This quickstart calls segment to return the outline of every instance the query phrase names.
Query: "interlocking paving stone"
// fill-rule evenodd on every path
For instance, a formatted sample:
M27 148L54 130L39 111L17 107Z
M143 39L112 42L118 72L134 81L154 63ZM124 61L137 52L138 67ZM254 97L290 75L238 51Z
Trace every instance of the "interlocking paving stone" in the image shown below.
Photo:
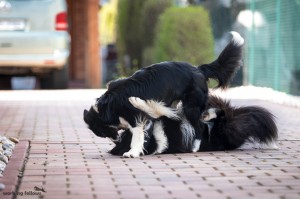
M256 149L219 152L212 152L147 156L134 159L127 159L110 155L106 152L114 145L107 140L96 137L87 129L82 119L83 108L89 108L93 99L99 96L102 91L97 90L81 91L60 91L26 92L26 101L0 99L0 133L6 136L13 136L25 140L30 140L30 149L24 172L17 190L13 183L12 190L22 193L38 192L42 195L24 195L17 198L103 198L107 199L112 198L164 198L190 198L296 198L300 198L300 161L299 157L300 147L300 130L299 121L300 109L259 100L231 100L234 104L239 106L252 104L264 106L276 115L279 132L279 150L260 150ZM24 92L14 92L13 95L22 98ZM61 101L54 97L59 98L58 94L63 94ZM45 192L35 191L42 188ZM69 94L72 94L72 98L68 99ZM75 98L80 95L80 99Z

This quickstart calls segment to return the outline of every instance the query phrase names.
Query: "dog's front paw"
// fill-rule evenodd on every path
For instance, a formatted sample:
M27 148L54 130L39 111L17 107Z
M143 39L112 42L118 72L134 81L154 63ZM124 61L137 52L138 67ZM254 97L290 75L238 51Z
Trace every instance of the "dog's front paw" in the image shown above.
M124 153L123 156L123 157L128 158L135 158L140 157L141 154L142 156L143 152L140 152L136 150L131 150L129 151Z
M140 109L146 105L146 102L143 100L137 97L129 97L129 101L135 108L139 108Z

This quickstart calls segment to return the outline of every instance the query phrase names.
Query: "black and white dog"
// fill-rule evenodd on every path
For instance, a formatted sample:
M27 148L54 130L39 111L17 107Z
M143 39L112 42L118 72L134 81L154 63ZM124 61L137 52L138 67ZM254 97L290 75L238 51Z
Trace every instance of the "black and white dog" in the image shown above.
M204 113L198 122L205 124L206 129L201 140L198 140L195 135L195 130L192 124L186 118L181 106L176 109L166 107L163 103L150 100L145 101L135 97L128 98L132 105L146 113L153 119L151 120L145 118L144 125L145 140L144 147L144 154L177 153L183 153L203 151L217 151L230 150L252 146L256 148L263 148L276 149L277 129L273 115L267 110L261 107L256 106L236 107L231 106L229 102L214 96L209 96L208 104ZM135 143L129 130L125 130L122 134L119 142L115 142L115 147L109 152L114 155L121 155L126 151L130 150L132 142Z
M218 81L218 87L223 88L227 87L232 77L242 64L242 48L244 40L237 32L231 32L233 38L216 60L211 63L195 67L187 63L179 62L164 62L152 65L141 69L136 72L130 77L114 81L109 84L107 90L88 111L84 109L84 120L88 126L97 136L104 137L108 137L115 140L119 139L118 134L118 130L123 129L129 129L132 134L132 141L136 144L132 144L129 151L124 152L123 157L137 157L143 152L144 136L142 123L137 120L138 115L142 115L146 116L147 114L133 106L128 100L129 97L134 96L138 97L144 100L150 100L163 101L167 108L173 104L181 100L182 104L182 109L186 118L194 127L196 137L200 139L206 127L201 123L198 122L206 106L208 95L208 89L207 82L210 77Z

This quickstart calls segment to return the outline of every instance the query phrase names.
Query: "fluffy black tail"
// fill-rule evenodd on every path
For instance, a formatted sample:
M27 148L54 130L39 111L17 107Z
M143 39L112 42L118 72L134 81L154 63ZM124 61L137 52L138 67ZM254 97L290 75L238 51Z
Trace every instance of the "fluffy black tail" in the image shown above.
M217 88L226 88L229 84L232 78L235 74L242 64L242 47L244 43L244 39L241 37L239 33L233 31L229 33L231 33L232 37L231 41L229 43L221 53L217 59L211 63L209 64L205 64L198 67L198 68L204 75L207 79L210 78L214 79L219 82L218 83Z
M256 143L260 146L273 146L278 137L277 133L277 129L276 125L274 121L274 116L267 110L261 107L255 106L249 106L245 107L239 108L235 110L231 123L232 127L237 131L230 131L234 129L228 129L227 134L228 140L233 143L237 143L241 142L248 143L246 142Z
M210 96L208 103L209 108L216 108L213 110L217 110L217 116L213 120L213 126L209 134L207 139L207 143L203 146L202 150L230 150L238 148L242 146L247 143L251 144L256 144L255 147L264 148L275 148L276 144L275 143L278 137L277 131L277 127L274 120L274 116L270 112L264 108L257 106L232 107L228 101L225 101L217 97Z

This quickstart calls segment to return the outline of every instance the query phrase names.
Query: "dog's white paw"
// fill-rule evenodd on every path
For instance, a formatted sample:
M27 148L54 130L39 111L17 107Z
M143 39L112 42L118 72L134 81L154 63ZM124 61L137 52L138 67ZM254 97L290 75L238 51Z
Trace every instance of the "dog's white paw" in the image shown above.
M131 104L135 107L140 109L146 106L146 102L143 100L137 97L129 97L129 100Z
M144 153L136 150L129 150L129 151L124 153L123 156L123 157L128 158L134 158L141 157L139 156L143 154Z

